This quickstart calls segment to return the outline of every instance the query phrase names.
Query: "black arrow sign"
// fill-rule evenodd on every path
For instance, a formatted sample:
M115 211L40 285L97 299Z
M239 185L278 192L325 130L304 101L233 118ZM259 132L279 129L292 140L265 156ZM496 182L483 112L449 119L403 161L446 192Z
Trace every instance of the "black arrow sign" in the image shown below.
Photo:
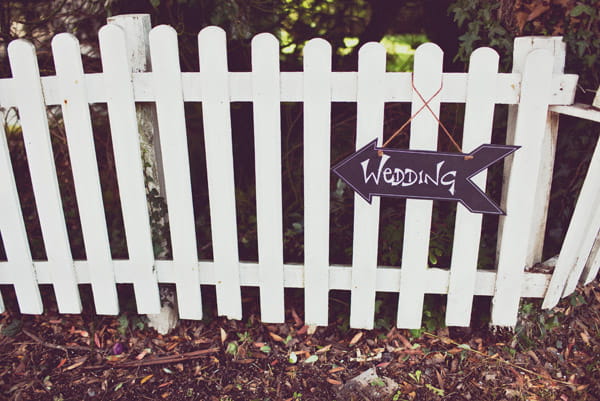
M482 144L470 154L381 148L376 147L377 140L374 140L333 167L332 171L343 180L370 204L372 196L380 196L443 200L452 200L460 202L473 213L505 214L470 178L517 150L520 146Z

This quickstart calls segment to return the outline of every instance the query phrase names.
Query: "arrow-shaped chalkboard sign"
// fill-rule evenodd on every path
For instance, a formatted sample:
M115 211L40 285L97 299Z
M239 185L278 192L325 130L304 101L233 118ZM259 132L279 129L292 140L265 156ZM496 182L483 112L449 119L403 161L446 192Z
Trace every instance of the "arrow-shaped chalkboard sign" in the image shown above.
M473 213L505 214L478 186L470 180L475 175L517 150L519 146L483 144L469 154L380 148L375 147L378 140L374 140L333 167L333 171L370 204L372 196L378 196L459 201Z

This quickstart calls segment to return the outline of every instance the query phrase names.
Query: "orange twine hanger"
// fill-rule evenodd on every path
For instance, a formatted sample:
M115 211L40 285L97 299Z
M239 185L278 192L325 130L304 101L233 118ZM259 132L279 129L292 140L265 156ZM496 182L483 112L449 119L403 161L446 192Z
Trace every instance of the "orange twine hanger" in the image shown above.
M394 138L402 133L402 132L423 109L427 108L442 129L443 131L454 146L460 153L463 153L461 147L454 139L452 135L438 117L434 111L430 108L429 103L440 94L443 88L443 83L441 83L440 87L427 101L414 85L414 73L411 78L411 85L414 91L419 97L423 103L423 104L402 126L395 131L387 141L385 141L381 148L385 148ZM465 156L465 161L474 158L471 156ZM377 155L382 156L383 155L383 151L379 150Z

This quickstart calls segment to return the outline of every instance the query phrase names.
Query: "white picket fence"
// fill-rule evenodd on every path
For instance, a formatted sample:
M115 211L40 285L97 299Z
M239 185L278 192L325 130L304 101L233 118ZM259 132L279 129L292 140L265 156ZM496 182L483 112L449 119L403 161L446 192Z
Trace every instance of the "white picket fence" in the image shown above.
M305 288L305 322L314 325L328 324L328 290L351 290L350 326L357 328L373 328L376 292L399 292L397 327L420 328L425 294L447 294L446 324L468 326L474 295L493 296L492 325L515 326L521 297L544 297L547 308L572 291L580 279L587 283L595 277L600 265L598 230L600 226L600 152L597 148L553 275L526 271L526 267L540 262L554 157L558 116L549 107L572 104L577 76L563 74L564 48L559 38L521 38L516 41L514 72L498 73L498 53L483 47L472 53L468 73L442 73L442 50L430 42L417 48L413 73L385 72L386 52L379 43L368 43L359 50L358 72L331 72L331 45L320 38L305 44L303 72L279 72L279 42L270 34L258 34L252 41L252 72L228 72L225 31L217 27L207 27L198 34L200 72L180 72L176 30L168 26L157 26L147 37L133 37L113 23L99 30L103 73L84 74L78 41L72 34L57 34L52 43L57 76L40 77L34 46L23 39L10 43L8 50L13 77L0 80L0 107L18 109L48 261L32 260L4 132L0 132L0 229L8 260L0 263L0 284L13 284L22 313L39 314L43 312L38 284L53 284L60 313L79 313L82 307L77 284L91 284L98 314L118 314L117 283L133 283L139 313L157 313L160 307L158 283L175 283L181 319L202 319L201 284L216 285L218 314L239 320L242 315L241 286L260 286L261 319L266 322L284 322L284 287ZM411 102L413 112L423 105L410 86L412 81L426 100L443 85L441 93L429 105L438 114L441 103L466 103L462 149L467 153L483 143L490 143L495 104L510 104L508 142L522 146L506 164L503 203L507 215L501 219L496 270L477 270L482 218L458 205L450 269L428 268L432 200L407 200L401 269L378 266L379 198L370 205L359 198L355 199L352 267L329 264L331 102L357 102L357 149L382 136L385 102ZM280 102L303 102L304 114L304 265L283 264ZM258 263L241 263L238 254L230 111L230 102L252 102L254 115L258 251ZM154 260L136 117L135 102L156 102L173 260ZM107 103L129 260L111 259L89 109L92 103ZM184 102L202 102L214 261L198 261L184 112ZM58 105L62 107L87 260L73 260L60 198L45 107ZM439 123L428 113L420 113L410 125L411 149L436 150ZM143 48L148 40L153 72L132 72L130 64L132 50ZM484 172L474 179L481 188L486 187Z

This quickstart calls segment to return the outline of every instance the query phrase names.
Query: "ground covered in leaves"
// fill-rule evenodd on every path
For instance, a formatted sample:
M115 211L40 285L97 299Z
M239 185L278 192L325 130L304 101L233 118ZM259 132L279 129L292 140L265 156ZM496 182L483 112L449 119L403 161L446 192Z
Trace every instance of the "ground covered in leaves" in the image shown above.
M161 336L146 326L143 319L129 311L117 317L99 317L90 312L79 315L60 315L51 309L43 316L20 316L6 295L8 311L0 315L0 399L13 400L283 400L371 400L373 392L344 391L344 384L372 367L378 376L368 383L374 390L387 385L389 377L397 385L389 395L377 398L393 400L600 400L600 286L596 282L564 300L552 311L541 312L537 302L524 301L521 310L522 321L515 332L488 329L484 318L471 329L447 329L433 321L444 310L426 310L424 329L418 331L396 330L390 315L381 311L393 298L379 298L377 328L371 331L347 329L347 308L333 315L331 326L314 329L303 324L300 295L292 296L285 324L262 324L258 319L256 297L246 295L244 309L250 311L241 322L213 317L200 322L184 321L169 335ZM345 305L343 296L331 304Z

